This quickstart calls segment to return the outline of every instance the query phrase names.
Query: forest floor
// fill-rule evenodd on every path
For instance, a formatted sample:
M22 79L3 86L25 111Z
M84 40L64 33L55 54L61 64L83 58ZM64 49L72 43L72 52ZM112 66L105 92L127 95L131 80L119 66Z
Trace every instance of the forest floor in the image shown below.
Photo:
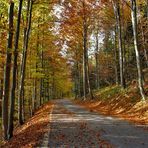
M34 116L25 122L25 124L16 128L14 132L14 137L8 142L3 143L2 148L22 148L45 147L67 147L71 146L82 147L105 147L109 148L116 147L123 147L146 148L148 147L148 101L142 102L140 95L136 86L131 86L124 90L117 86L113 86L111 87L103 88L98 91L94 92L95 96L95 100L85 100L87 101L79 100L70 101L68 100L58 100L52 101L43 106L38 110L36 112ZM148 88L145 86L146 93L148 92Z
M141 101L141 97L137 88L136 85L133 85L125 89L122 89L118 86L114 86L103 88L98 91L94 92L95 99L93 100L88 99L84 101L82 100L78 100L74 101L75 103L80 105L86 108L90 111L93 112L97 112L107 116L115 116L126 120L136 124L147 125L148 125L148 99L145 101ZM146 94L148 97L148 86L145 86Z
M43 136L49 129L48 130L48 125L50 122L50 115L52 112L53 107L54 107L53 103L50 102L45 105L44 105L39 109L35 112L34 116L26 121L23 125L16 128L14 132L14 135L11 140L7 142L3 142L2 146L0 146L2 148L32 148L39 144L41 141Z

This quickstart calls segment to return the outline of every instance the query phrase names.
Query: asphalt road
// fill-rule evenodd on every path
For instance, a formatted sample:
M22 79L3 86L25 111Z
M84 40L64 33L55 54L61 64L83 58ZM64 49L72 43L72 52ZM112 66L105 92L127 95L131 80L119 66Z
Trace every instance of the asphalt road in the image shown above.
M76 105L70 101L65 99L66 100L57 100L56 103L55 107L51 115L51 122L49 125L49 132L44 135L43 141L40 147L59 148L108 148L112 147L119 148L148 148L148 131L144 130L144 128L139 127L120 119L107 116L100 115L96 113L90 112L82 107Z

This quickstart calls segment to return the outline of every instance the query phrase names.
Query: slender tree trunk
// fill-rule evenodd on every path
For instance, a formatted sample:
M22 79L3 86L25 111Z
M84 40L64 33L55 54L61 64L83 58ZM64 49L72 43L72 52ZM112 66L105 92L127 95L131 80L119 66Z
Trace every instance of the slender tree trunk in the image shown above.
M33 113L34 113L37 107L37 81L35 77L34 79L34 83L33 96L33 107L34 105L33 109Z
M83 40L84 38L83 45L83 91L84 99L86 99L87 91L87 46L86 48L87 41L86 36L87 38L86 34L86 30L87 32L86 27L84 23L84 31Z
M52 99L55 99L55 80L54 78L55 74L53 70L52 77Z
M19 6L18 9L17 27L16 30L15 42L14 49L14 61L13 68L12 83L11 93L10 104L10 112L9 123L8 136L9 140L13 135L13 122L14 114L15 98L15 94L16 84L17 78L16 80L17 66L18 50L19 37L20 31L21 15L22 8L22 4L23 0L20 0Z
M78 56L79 56L79 53L78 53L78 48L76 49L76 51L75 51L75 58L77 59L75 60L75 65L74 66L75 68L74 68L74 81L75 81L75 99L77 99L80 96L80 85L79 86L80 76L79 76L79 59L78 59L79 57ZM77 46L78 47L78 46Z
M132 8L131 12L132 20L133 31L134 39L134 45L136 56L137 67L138 75L138 79L139 87L142 98L142 100L145 100L145 96L142 80L142 73L140 60L140 56L138 46L138 41L137 26L137 11L136 4L136 0L131 0L131 4Z
M3 77L0 81L0 100L2 100L3 94Z
M147 19L148 17L148 0L146 0L146 4L147 10Z
M7 134L8 126L8 101L9 97L10 83L10 78L11 64L12 50L11 52L12 48L13 34L13 14L14 8L14 4L11 0L10 4L9 13L9 26L8 39L7 50L6 63L4 75L4 91L3 95L2 110L2 117L3 125L4 135L4 139L7 140L8 138Z
M122 35L121 24L120 11L120 7L118 2L117 7L117 15L118 29L118 34L119 32L118 36L119 48L119 56L120 60L119 58L120 62L120 82L122 87L125 88L124 83L124 77L123 72L124 74L123 69L123 55L122 40Z
M25 120L25 89L23 87L22 100L22 118L24 122Z
M28 19L28 22L27 20L28 24L27 25L28 27L26 31L26 35L24 35L25 39L24 40L24 49L23 53L22 64L21 63L22 67L21 73L20 86L19 93L18 104L19 102L18 111L18 117L20 126L22 123L23 125L22 110L22 97L24 85L24 82L26 69L27 53L29 38L31 25L32 11L32 7L33 1L31 0L31 4L28 0L29 14L29 18L27 15Z
M124 2L122 2L122 13L121 24L122 24L121 28L122 30L120 31L124 33L122 33L123 35L122 34L123 38L122 44L124 46L122 47L123 53L123 87L126 88L126 43L125 39L126 33L124 32L126 32L125 28L126 30L125 25L124 20L125 22L124 18L125 20L124 15L124 7L123 9Z
M130 55L131 57L130 52L130 46L128 41L127 43L127 56L128 54L127 59L127 81L130 81L130 72L128 67L130 66Z
M40 83L40 106L43 102L43 78L41 78ZM43 48L41 51L41 67L43 71Z
M146 63L147 68L148 66L148 55L146 45L146 43L147 45L146 40L143 28L142 27L142 23L140 19L140 24L142 36L143 46L144 50L143 48L144 52L144 55Z
M40 81L40 105L43 104L44 100L43 102L43 96L44 98L43 93L43 78L41 78ZM44 66L43 61L44 63L43 50L43 42L41 44L41 66L42 72L44 67L42 66ZM42 36L43 34L43 39L44 41L44 30L41 32L43 32ZM44 21L44 18L43 19Z
M32 112L32 92L31 94L32 91L30 89L29 93L30 91L29 95L28 104L28 108L30 117L32 117L33 113Z
M34 114L35 106L35 102L34 98L35 100L34 95L34 78L33 81L33 85L32 92L31 105L31 116L35 115Z
M77 62L77 68L78 72L77 70L78 80L77 84L78 86L78 97L82 96L81 95L81 86L80 83L81 85L80 78L81 80L80 76L81 77L80 73L80 69L79 62Z
M32 89L29 89L29 93L28 104L28 109L30 117L32 117ZM28 73L27 73L29 78L32 78L31 77L31 65L29 65L28 69ZM29 54L32 58L32 51L30 48L29 53ZM30 59L30 63L32 63L32 59ZM30 79L30 80L31 80L32 79Z
M40 107L42 104L42 79L41 77L40 84Z
M76 67L77 71L76 70L77 75L77 81L76 79L77 83L77 97L80 97L80 88L81 90L80 85L80 77L79 73L80 75L79 70L79 62L77 60L76 65L77 69Z
M86 64L87 68L87 80L88 92L91 99L95 98L93 96L93 95L90 84L89 71L88 56L87 59L87 66Z
M44 46L44 42L43 44L44 38L44 28L42 31L42 37L41 50L41 66L43 73L45 69L44 68L44 50L43 52ZM44 93L43 95L44 87L44 80L45 79L41 78L40 83L40 87L41 87L40 91L42 104L44 103ZM45 18L44 17L44 13L42 16L42 19L43 23ZM52 91L52 90L51 89L51 91ZM52 97L52 94L51 95Z
M118 30L118 37L119 51L119 56L120 70L120 83L123 88L125 88L124 79L124 75L123 72L124 74L123 69L124 71L123 66L123 54L122 39L122 35L121 22L120 9L120 5L118 1L114 2L113 0L113 4L116 18Z
M83 0L83 14L84 12L83 17L83 86L84 100L86 99L86 96L89 92L89 94L92 100L93 96L90 85L89 75L89 71L88 56L87 41L87 36L88 28L86 15L86 11L85 0Z
M99 65L98 52L98 43L99 45L98 40L98 32L97 30L96 39L96 47L95 54L96 68L95 66L96 70L95 69L96 73L96 88L97 90L100 86L99 81Z
M19 89L18 102L18 120L20 121L18 121L20 125L23 124L23 118L22 114L23 106L22 108L23 102L22 104L23 100L22 102L23 96L22 97L23 93L24 86L22 86L22 73L24 66L23 68L24 64L24 58L26 53L25 52L26 41L27 35L27 30L28 24L29 12L30 4L30 0L28 0L27 9L26 16L27 18L26 25L24 29L24 34L23 49L23 55L21 63L20 78L21 76Z
M87 87L88 89L87 82L88 82L87 79L87 25L86 21L85 6L85 0L83 0L83 4L82 2L83 6L83 14L84 12L83 17L83 92L84 100L86 99L87 91L88 93Z
M78 70L77 65L77 61L76 59L74 66L74 78L75 90L74 91L75 95L75 99L79 98L78 97L78 77L77 72Z
M114 46L114 50L115 64L115 79L117 86L119 84L119 80L118 71L118 66L119 60L118 62L118 58L117 54L118 56L117 49L117 27L115 27L115 33Z
M83 74L82 70L83 70L81 67L82 62L81 64L80 62L79 67L79 75L80 79L79 80L80 94L81 98L83 95Z

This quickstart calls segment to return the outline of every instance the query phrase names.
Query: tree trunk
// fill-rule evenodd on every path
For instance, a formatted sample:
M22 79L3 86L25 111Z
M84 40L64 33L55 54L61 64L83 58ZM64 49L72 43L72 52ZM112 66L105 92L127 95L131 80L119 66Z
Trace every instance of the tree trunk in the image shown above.
M55 80L54 78L55 74L53 69L52 78L52 99L55 99Z
M123 69L124 71L123 66L123 54L122 39L122 35L121 22L120 7L120 6L119 2L115 2L113 1L114 10L117 23L118 33L118 37L119 51L119 56L120 70L120 83L123 88L125 88L124 78Z
M146 4L147 10L147 19L148 17L148 0L146 0Z
M8 126L8 101L9 97L10 83L10 79L11 63L11 59L12 55L11 51L12 49L13 33L13 18L14 4L11 0L10 4L9 13L9 25L8 40L7 51L6 62L4 76L4 91L3 95L2 110L2 117L3 125L4 135L4 139L7 140L8 138L7 134Z
M119 60L118 62L118 58L117 54L118 56L117 49L117 27L115 27L115 32L114 45L114 52L115 66L115 79L117 86L119 83L119 79L118 72L118 68L119 64L118 66Z
M75 60L75 64L74 63L75 99L77 99L78 97L80 97L80 85L79 85L81 83L79 82L80 81L80 76L79 76L79 59L78 59L79 53L78 53L78 48L76 49L76 51L75 51L75 58L77 59ZM77 46L78 47L78 46Z
M2 100L3 94L3 79L1 79L0 82L0 100Z
M40 105L44 104L43 103L43 78L41 78L40 81ZM43 71L43 48L41 51L41 67Z
M148 57L146 45L147 44L144 32L142 25L142 22L140 18L140 24L142 37L143 45L144 50L143 48L144 52L144 55L146 63L147 68L148 66Z
M95 69L96 73L96 88L97 90L100 86L99 81L99 65L98 52L98 43L99 45L98 40L98 32L97 30L96 39L96 47L95 54L96 68L95 66L96 70Z
M86 14L85 0L83 0L83 14L84 12L83 17L83 84L84 98L85 101L86 97L86 96L89 92L90 97L93 98L93 95L90 87L89 72L88 56L87 41L87 36L88 28Z
M22 100L22 118L24 122L25 120L25 89L23 87Z
M43 104L43 97L45 97L43 96L43 78L40 79L40 105ZM42 72L44 67L43 68L44 64L43 63L44 61L43 61L44 60L44 56L43 56L43 42L41 43L41 56L40 56L40 59L41 59L41 69L42 69ZM44 42L44 30L42 30L42 34L43 36L42 37ZM43 21L44 21L44 17L43 17ZM39 27L39 26L38 27ZM39 28L38 28L39 29Z
M142 98L142 100L145 100L145 96L142 80L142 73L140 59L139 51L138 46L138 41L137 26L137 11L136 4L136 0L131 0L131 4L132 8L131 12L132 22L133 29L134 41L134 45L136 56L137 67L138 75L138 79L139 87Z
M88 93L91 99L95 98L93 96L93 95L90 84L89 72L89 68L88 57L87 58L87 66L86 64L87 68L87 83L88 89Z
M83 17L83 92L84 100L86 99L87 91L88 93L87 86L87 81L88 83L87 78L87 26L86 22L85 9L85 0L83 0L82 5L83 3L83 14L84 12Z
M80 62L79 67L79 79L80 77L79 82L80 92L80 96L83 97L83 69L81 67L82 62L81 64Z
M78 75L77 74L78 70L77 65L77 61L76 59L74 66L74 80L75 90L74 91L75 95L75 99L79 98L78 97Z
M15 38L14 53L14 61L13 68L12 83L11 93L10 104L10 110L9 123L8 136L9 140L13 135L13 123L14 113L15 99L15 95L16 83L17 79L16 78L17 66L18 50L17 52L18 48L19 39L20 29L21 18L22 4L23 0L20 0L19 6L18 9L18 14L17 23L16 34Z
M33 94L33 98L34 102L33 100L33 107L34 105L33 109L33 113L34 113L37 107L37 81L35 77L34 79L34 85Z
M31 2L30 4L30 0L28 0L29 15L27 11L27 14L30 16L27 16L28 20L27 21L27 26L28 26L25 32L26 34L23 36L25 37L24 42L24 48L22 61L21 68L22 66L21 72L20 87L19 93L18 104L19 102L18 111L18 117L20 126L22 123L23 125L22 110L22 95L23 97L22 93L23 95L24 81L25 77L26 67L27 54L28 44L30 32L31 25L32 11L32 7L33 1L31 0Z
M87 48L86 50L87 46L86 48L87 41L86 36L86 27L84 24L84 30L83 41L84 39L83 44L83 91L84 99L86 99L87 91L88 93L87 88Z
M122 2L122 13L121 11L122 15L121 21L122 27L121 26L122 31L120 31L124 33L122 33L123 35L122 34L123 39L122 43L123 47L122 46L123 53L123 86L125 89L126 85L126 44L125 39L126 33L126 29L124 21L125 21L124 14L124 6L123 8L124 2Z

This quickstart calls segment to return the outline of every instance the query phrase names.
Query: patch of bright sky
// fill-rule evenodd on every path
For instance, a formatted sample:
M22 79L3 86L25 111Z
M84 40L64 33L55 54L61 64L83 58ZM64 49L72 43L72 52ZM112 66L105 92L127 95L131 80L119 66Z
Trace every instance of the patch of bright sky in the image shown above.
M60 28L61 14L64 8L64 7L59 4L55 5L53 8L53 13L52 11L53 15L55 15L58 21L55 21L55 24L53 29L54 33L54 34L59 35ZM66 57L68 48L69 48L66 43L66 40L63 44L63 46L60 52L60 54L64 57ZM61 0L61 4L63 1L65 0Z
M89 56L94 56L94 55L96 51L95 52L96 48L96 38L94 34L93 33L90 37L89 44L90 42L90 45L88 51ZM103 33L99 33L101 34L98 34L98 44L99 42L98 46L98 50L101 48L103 43L104 37Z
M54 32L57 36L59 33L60 27L60 23L61 17L62 19L61 14L64 8L64 7L59 4L58 4L54 6L53 9L53 15L55 15L58 21L55 21L55 25L53 29ZM94 34L92 34L89 39L89 44L90 42L89 46L88 51L89 56L94 56L96 47L96 38ZM65 57L67 53L68 48L69 48L66 43L66 41L65 41L62 48L60 52L62 55L63 56ZM98 39L99 45L98 49L101 48L103 42L104 36L101 32L99 35L98 33ZM61 3L65 1L63 0L60 1ZM96 3L99 4L99 3L100 2Z
M56 35L58 35L59 34L60 26L61 14L64 8L65 7L63 7L59 4L55 4L57 5L54 5L52 12L53 15L56 16L57 21L56 19L55 24L53 30Z

